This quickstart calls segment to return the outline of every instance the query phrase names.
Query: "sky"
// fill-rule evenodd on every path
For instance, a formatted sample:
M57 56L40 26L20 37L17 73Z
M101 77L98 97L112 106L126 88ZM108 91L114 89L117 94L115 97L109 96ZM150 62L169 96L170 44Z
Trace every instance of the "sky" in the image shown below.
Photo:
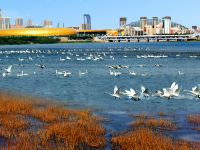
M66 27L79 26L83 21L83 14L90 14L92 19L92 29L113 29L119 27L119 17L127 17L127 22L130 23L139 20L140 16L146 16L151 19L154 16L161 18L165 16L171 16L173 21L189 27L196 25L200 26L200 0L0 0L0 8L2 11L3 16L11 18L13 23L15 18L22 18L26 21L28 19L32 19L33 23L38 25L42 24L43 20L48 19L53 21L53 25L57 27L58 21L61 25L64 23Z

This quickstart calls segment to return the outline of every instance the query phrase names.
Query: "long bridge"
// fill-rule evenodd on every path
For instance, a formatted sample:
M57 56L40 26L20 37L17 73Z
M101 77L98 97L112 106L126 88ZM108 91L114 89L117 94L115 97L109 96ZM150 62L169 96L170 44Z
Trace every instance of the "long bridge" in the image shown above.
M132 36L114 36L106 35L98 38L105 42L159 42L164 41L168 42L173 41L188 41L195 40L200 37L200 33L195 34L179 35L148 35Z

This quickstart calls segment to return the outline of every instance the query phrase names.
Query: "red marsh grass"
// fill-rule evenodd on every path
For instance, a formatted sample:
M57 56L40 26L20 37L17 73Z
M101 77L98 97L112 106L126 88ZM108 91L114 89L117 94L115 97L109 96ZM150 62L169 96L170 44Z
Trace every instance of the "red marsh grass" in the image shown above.
M134 129L141 128L148 128L150 129L163 131L164 130L169 130L167 131L175 130L176 128L175 124L172 124L174 123L170 120L165 119L161 118L157 119L152 117L143 116L141 117L137 117L135 121L130 124L132 128L133 127Z
M50 104L41 102L41 105L39 100L35 100L34 98L30 98L21 96L11 95L0 93L0 136L5 142L1 145L0 149L9 149L13 150L18 149L22 150L35 149L66 149L70 150L81 149L99 149L104 147L106 142L105 135L105 130L101 124L101 119L96 116L92 115L92 113L88 111L72 110L68 109L58 106L53 106ZM32 124L34 120L36 123Z
M149 129L148 129L141 128L134 131L131 131L122 135L117 136L113 137L111 141L112 143L113 149L122 150L189 150L191 149L190 145L186 142L182 141L178 141L174 142L174 140L170 138L163 136L158 133L156 133Z

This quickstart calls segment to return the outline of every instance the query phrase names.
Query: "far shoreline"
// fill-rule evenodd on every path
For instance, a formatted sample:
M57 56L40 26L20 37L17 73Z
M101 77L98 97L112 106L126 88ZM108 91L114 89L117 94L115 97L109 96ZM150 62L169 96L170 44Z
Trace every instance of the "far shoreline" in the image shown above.
M17 43L13 44L0 44L0 46L5 46L20 45L43 45L47 44L51 45L56 44L93 44L97 43L101 44L100 43L104 44L111 43L116 43L114 44L119 43L187 43L196 42L200 42L200 40L184 41L178 41L180 42L172 41L168 41L152 42L101 42L90 40L86 40L88 41L73 41L65 42L49 43L27 43L15 44Z

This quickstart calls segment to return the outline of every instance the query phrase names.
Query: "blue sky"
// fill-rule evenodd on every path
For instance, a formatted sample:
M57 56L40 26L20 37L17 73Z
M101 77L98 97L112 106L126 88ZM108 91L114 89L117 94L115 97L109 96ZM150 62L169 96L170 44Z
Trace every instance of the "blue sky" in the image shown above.
M167 15L171 16L173 21L177 22L189 27L193 25L197 25L200 26L200 0L138 0L0 0L0 7L2 10L4 16L8 16L12 18L21 17L25 19L32 19L34 24L41 24L44 19L52 20L55 27L59 21L61 24L64 22L66 26L79 26L83 21L83 14L86 13L90 14L92 18L92 29L104 29L117 28L119 25L119 17L123 16L127 17L129 23L138 20L140 16L147 16L149 19L153 16L157 16L160 18Z

